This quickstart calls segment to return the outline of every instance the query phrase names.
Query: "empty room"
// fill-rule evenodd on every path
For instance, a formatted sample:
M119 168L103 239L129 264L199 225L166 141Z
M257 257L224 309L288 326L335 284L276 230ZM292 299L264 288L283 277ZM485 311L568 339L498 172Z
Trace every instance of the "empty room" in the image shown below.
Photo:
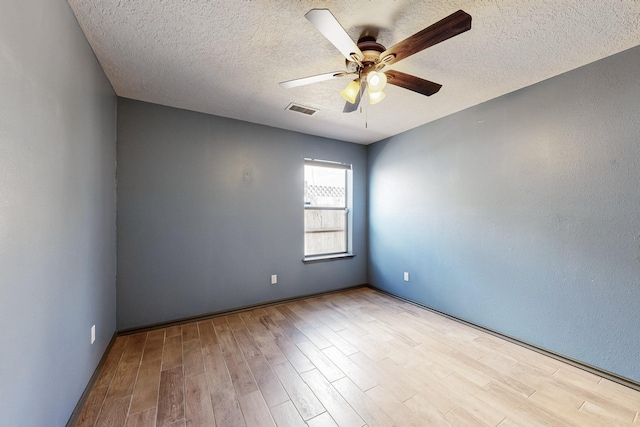
M0 8L0 425L29 427L83 426L609 426L640 424L640 2L559 0L347 0L331 1L221 0L4 0Z

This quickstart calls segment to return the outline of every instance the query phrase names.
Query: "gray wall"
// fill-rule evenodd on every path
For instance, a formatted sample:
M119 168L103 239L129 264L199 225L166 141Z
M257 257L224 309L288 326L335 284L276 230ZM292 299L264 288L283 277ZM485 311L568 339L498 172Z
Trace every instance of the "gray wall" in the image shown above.
M477 106L370 146L369 156L370 238L369 280L373 285L451 314L635 380L640 380L640 312L640 115L640 48L633 49ZM411 282L403 282L403 270L411 273Z
M115 129L116 97L65 1L3 0L0 11L0 216L0 424L10 426L61 426L65 424L89 380L115 330ZM97 342L90 345L90 326L97 324Z
M119 329L151 324L263 302L335 289L366 283L366 147L208 115L120 98L118 104L118 263L117 292ZM354 164L354 238L355 258L303 265L303 157L347 162ZM270 285L270 274L278 274L278 285ZM248 182L244 179L244 170L250 170ZM314 119L302 116L301 120Z

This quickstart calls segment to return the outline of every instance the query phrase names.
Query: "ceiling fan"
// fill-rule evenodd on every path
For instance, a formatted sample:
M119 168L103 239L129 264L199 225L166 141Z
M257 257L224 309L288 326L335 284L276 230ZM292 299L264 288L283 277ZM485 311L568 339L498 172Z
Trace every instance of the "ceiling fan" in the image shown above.
M395 70L381 71L385 66L392 65L405 58L443 41L465 32L471 28L471 16L462 10L456 12L387 49L376 41L376 37L368 30L363 33L356 44L328 9L312 9L304 16L346 57L346 71L338 71L286 81L278 84L284 88L291 88L350 75L358 75L340 94L347 100L343 112L356 111L366 89L371 105L380 101L386 96L382 90L387 83L407 89L429 97L439 91L442 85Z

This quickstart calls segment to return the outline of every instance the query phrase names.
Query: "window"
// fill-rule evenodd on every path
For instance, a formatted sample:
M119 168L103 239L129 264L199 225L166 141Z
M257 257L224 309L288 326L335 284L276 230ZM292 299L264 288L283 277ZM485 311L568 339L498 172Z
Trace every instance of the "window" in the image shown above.
M351 197L352 167L348 164L324 161L305 159L304 173L304 255L306 260L334 258L351 255L350 241L351 217L350 213Z

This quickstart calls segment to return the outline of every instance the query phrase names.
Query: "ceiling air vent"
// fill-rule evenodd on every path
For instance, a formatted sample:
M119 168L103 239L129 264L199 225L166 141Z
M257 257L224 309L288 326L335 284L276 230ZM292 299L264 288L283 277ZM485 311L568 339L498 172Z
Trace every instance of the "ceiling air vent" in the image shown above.
M308 107L293 103L291 103L287 106L286 110L294 111L297 112L311 116L312 115L319 111L319 110L309 107Z

